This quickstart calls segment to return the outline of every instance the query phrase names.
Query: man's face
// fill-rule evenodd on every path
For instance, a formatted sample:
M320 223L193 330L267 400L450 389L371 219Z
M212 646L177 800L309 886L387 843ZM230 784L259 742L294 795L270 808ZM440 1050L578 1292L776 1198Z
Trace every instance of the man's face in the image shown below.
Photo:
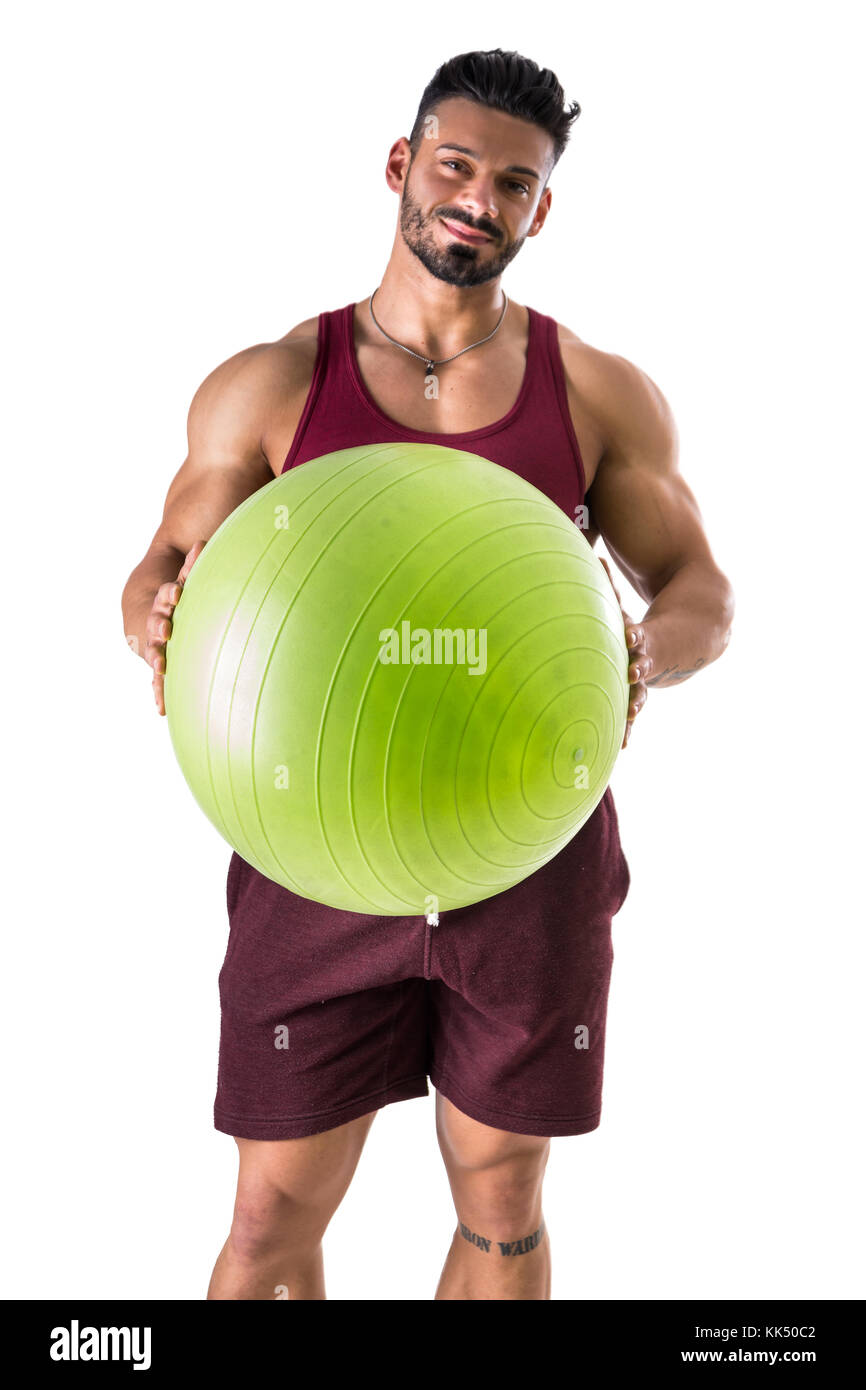
M449 98L436 108L413 162L406 171L401 200L400 229L406 245L433 276L450 284L465 287L480 285L499 276L517 253L528 235L535 235L545 220L550 201L550 191L542 192L552 164L553 141L540 127L462 98Z

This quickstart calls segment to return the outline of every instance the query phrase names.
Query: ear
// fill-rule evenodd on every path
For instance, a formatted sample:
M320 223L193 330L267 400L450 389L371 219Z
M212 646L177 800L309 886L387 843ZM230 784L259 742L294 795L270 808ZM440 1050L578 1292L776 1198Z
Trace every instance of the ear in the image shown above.
M533 221L527 234L528 237L537 235L543 226L550 209L552 198L552 194L550 189L547 187L541 196Z
M391 190L398 193L402 193L412 158L412 151L407 137L401 137L390 149L386 166L386 182Z

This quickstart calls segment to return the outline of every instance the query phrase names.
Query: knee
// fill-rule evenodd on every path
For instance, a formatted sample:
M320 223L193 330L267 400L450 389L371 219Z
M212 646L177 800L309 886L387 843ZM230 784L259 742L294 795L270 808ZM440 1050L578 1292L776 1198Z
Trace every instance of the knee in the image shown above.
M255 1264L290 1250L298 1254L311 1253L317 1249L333 1212L330 1205L321 1195L314 1192L303 1195L288 1193L276 1186L256 1182L248 1185L241 1181L238 1188L229 1239L234 1254L241 1262Z
M272 1191L243 1192L239 1190L235 1205L229 1239L233 1252L237 1258L245 1263L255 1264L280 1251L291 1240L293 1205L282 1193Z
M237 1193L229 1243L239 1259L254 1263L290 1249L301 1254L315 1252L348 1186L366 1134L375 1112L338 1129L304 1139L268 1142L236 1139L240 1160Z
M489 1130L485 1134L479 1126L478 1132L461 1136L449 1135L440 1136L449 1179L458 1209L499 1225L530 1220L540 1211L542 1183L550 1151L550 1140Z
M512 1156L485 1167L463 1167L458 1165L451 1170L451 1184L459 1212L471 1213L498 1227L503 1223L510 1226L514 1223L520 1224L533 1219L534 1215L540 1210L544 1163L540 1157Z

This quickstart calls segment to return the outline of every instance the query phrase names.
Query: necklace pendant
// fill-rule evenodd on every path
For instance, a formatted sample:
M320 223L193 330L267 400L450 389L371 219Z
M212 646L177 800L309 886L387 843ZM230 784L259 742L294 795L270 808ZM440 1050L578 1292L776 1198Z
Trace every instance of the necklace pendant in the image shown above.
M434 365L435 365L433 360L427 360L425 368L425 375L429 375L433 370Z

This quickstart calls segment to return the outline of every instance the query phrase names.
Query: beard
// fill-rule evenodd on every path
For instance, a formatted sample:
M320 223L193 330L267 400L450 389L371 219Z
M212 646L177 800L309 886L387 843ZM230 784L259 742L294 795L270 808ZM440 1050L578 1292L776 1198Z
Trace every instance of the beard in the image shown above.
M426 218L410 190L407 177L400 208L400 228L405 244L435 278L455 286L470 287L483 284L498 277L516 255L525 241L525 236L504 247L488 259L482 259L482 254L488 251L489 243L482 247L454 240L444 249L437 244L434 235L433 224L438 217L442 216L471 230L483 232L494 238L494 248L502 234L489 224L475 227L459 209L444 209Z

